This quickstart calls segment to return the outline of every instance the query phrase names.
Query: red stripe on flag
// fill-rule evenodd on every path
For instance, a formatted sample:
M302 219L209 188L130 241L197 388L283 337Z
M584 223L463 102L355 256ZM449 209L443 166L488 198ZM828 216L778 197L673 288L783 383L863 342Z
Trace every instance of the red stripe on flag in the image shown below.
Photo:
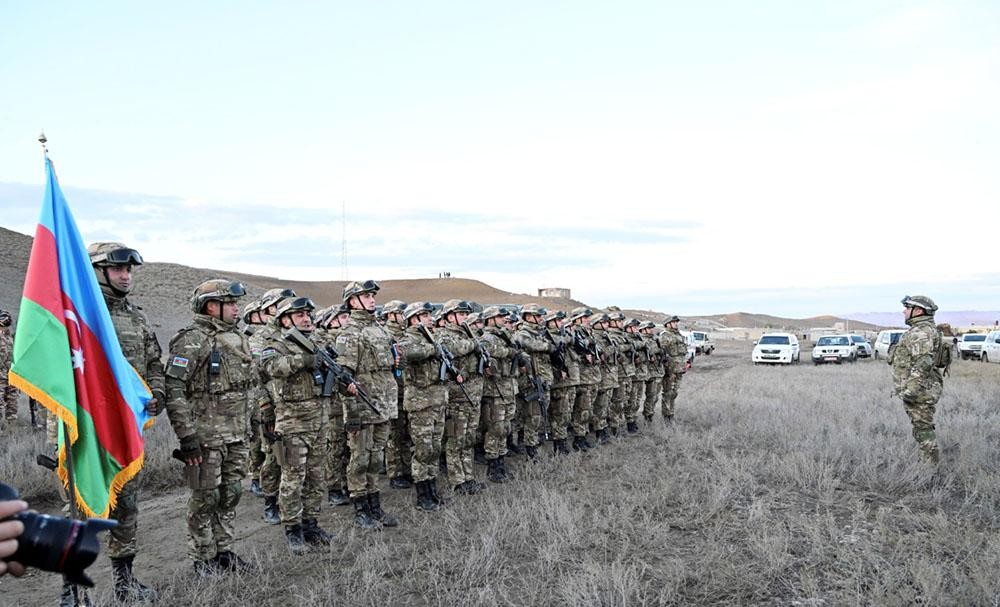
M59 273L57 247L53 233L43 225L39 224L36 230L24 283L23 297L29 299L50 312L57 318L63 319L63 311L62 294L59 284Z
M61 315L69 337L74 366L74 375L78 404L89 413L93 421L99 444L124 468L143 454L143 442L137 426L135 415L122 394L106 354L98 338L81 319L69 297L62 297L65 312Z

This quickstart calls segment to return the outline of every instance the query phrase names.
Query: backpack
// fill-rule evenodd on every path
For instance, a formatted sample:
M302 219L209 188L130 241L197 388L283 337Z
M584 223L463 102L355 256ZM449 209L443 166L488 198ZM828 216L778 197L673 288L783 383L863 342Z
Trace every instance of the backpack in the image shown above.
M948 340L944 339L940 331L938 331L938 344L935 355L934 366L942 371L942 376L948 376L952 359L952 344Z

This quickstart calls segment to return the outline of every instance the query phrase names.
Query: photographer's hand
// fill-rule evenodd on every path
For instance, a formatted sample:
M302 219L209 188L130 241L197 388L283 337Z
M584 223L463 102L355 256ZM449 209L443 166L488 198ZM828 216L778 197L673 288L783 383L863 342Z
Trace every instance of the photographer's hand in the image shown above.
M19 521L5 521L0 523L0 576L10 573L15 576L22 576L26 570L22 564L15 562L8 562L3 560L17 551L18 546L17 539L24 531L23 524ZM28 508L27 503L20 500L0 501L0 521Z

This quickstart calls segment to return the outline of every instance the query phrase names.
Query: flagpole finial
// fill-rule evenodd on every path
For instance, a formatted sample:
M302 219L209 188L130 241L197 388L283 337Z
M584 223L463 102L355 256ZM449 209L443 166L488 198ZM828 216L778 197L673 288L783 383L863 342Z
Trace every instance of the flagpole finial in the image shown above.
M42 147L44 153L47 154L48 151L46 146L47 142L47 138L43 131L39 134L38 140Z

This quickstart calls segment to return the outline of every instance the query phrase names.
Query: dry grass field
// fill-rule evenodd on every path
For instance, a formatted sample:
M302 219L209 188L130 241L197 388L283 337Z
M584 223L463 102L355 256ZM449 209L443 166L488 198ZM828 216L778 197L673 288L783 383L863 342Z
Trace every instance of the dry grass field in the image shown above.
M246 492L239 508L239 553L250 556L260 567L259 575L196 580L184 553L185 492L180 487L180 466L167 457L175 442L164 418L149 435L140 518L140 552L135 564L142 579L158 587L164 605L274 606L281 605L995 605L1000 604L1000 506L998 382L1000 366L958 361L947 383L938 418L943 461L936 472L920 462L900 401L890 399L889 369L879 361L840 366L753 367L749 361L749 344L721 344L715 355L699 357L682 385L675 427L643 426L641 436L619 439L595 452L532 462L513 459L517 480L473 497L455 497L444 512L426 514L413 508L413 493L384 488L384 501L403 521L398 529L363 534L352 526L350 509L325 507L320 523L338 535L331 549L296 558L287 552L281 530L261 521L261 501ZM0 477L16 485L43 510L56 511L54 480L32 463L39 438L31 435L0 443ZM0 580L0 604L13 606L52 605L60 587L57 576L36 572L28 578ZM92 568L101 605L110 603L110 565L103 555Z

